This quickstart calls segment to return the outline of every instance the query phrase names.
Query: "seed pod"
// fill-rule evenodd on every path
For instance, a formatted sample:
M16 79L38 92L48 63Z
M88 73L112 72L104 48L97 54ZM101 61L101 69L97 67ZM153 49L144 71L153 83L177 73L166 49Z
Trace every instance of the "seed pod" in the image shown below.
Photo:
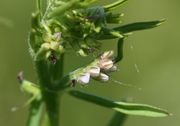
M77 82L83 85L88 84L90 80L90 74L89 73L85 73L81 75L77 78Z
M89 72L91 77L98 77L100 73L100 68L98 67L94 67L90 68Z

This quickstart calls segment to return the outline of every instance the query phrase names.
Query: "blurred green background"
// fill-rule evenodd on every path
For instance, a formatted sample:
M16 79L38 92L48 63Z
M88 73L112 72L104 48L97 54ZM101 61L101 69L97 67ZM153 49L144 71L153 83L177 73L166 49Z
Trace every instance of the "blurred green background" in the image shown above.
M106 84L93 83L89 86L81 89L103 96L117 100L128 97L129 98L136 102L155 105L166 109L173 114L173 116L164 118L153 118L130 116L124 126L180 126L180 101L178 97L180 96L180 56L179 58L180 50L180 16L178 13L180 10L180 0L129 0L120 10L115 10L125 13L123 20L126 23L137 21L145 21L165 18L167 21L159 27L151 30L136 32L126 40L124 50L124 57L123 61L119 63L119 70L117 73L113 73L112 78L127 84L133 85L134 87L123 86L113 82ZM27 35L30 25L30 16L34 6L33 0L0 0L0 126L24 126L27 116L28 108L22 108L28 97L20 91L16 78L17 73L22 70L23 70L27 79L36 82L37 80L34 69L33 64L28 52L27 39ZM63 96L61 110L61 121L62 126L105 126L113 114L113 111L105 108L84 102L66 95ZM81 58L68 53L66 57L66 71L70 70L87 63L87 60L80 61ZM108 42L104 42L103 50L108 49L115 48L115 42L112 40ZM101 0L100 3L109 3L114 0ZM135 65L137 65L140 72L137 72ZM16 107L20 108L16 111L13 111ZM143 90L138 90L139 86ZM70 60L72 64L68 64Z

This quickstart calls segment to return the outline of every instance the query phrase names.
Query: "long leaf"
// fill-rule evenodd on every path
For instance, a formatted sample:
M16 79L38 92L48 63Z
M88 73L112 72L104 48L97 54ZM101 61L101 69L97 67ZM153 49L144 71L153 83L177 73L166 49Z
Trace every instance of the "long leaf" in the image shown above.
M96 36L98 37L96 39L100 40L113 39L118 38L118 37L111 34L110 32L112 31L117 32L123 36L129 35L127 34L135 31L144 30L145 30L149 29L154 28L162 24L165 20L158 20L156 21L152 21L142 22L138 22L124 25L117 27L111 28L113 29L108 29L106 28L102 29L102 31L100 35L97 34Z
M127 115L124 114L119 112L115 112L115 113L110 121L107 126L123 126L124 123L127 118Z
M92 103L103 106L109 108L110 108L118 112L119 112L130 115L146 116L151 117L164 117L170 115L168 112L162 109L152 106L144 104L127 103L125 102L118 102L106 99L92 94L90 94L83 92L75 90L71 90L70 89L69 94L75 97Z
M127 33L140 30L150 29L158 26L164 22L166 20L158 20L156 21L141 22L138 22L125 25L118 27L113 28L113 30L118 31L121 33Z

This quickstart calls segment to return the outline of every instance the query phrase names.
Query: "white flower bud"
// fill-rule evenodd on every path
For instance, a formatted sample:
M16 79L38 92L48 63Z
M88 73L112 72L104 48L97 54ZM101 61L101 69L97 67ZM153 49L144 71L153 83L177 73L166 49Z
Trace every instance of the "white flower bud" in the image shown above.
M100 73L100 68L98 67L94 67L90 68L89 72L91 77L98 77Z
M85 73L81 75L77 78L77 82L81 84L88 84L90 80L90 74L89 73Z
M113 65L111 68L105 71L105 72L109 73L107 72L112 72L117 71L117 66Z
M99 65L99 66L101 69L106 71L107 70L113 67L113 61L108 59L103 59L105 60L100 60Z
M98 79L104 82L108 81L109 80L109 76L103 73L100 73L100 77L99 75Z
M108 51L104 52L101 56L101 59L111 59L114 53L113 51Z

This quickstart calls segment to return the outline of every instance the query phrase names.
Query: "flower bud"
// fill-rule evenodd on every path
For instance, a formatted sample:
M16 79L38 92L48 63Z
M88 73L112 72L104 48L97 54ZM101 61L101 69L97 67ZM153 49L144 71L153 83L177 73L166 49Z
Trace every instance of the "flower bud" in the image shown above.
M90 68L89 72L91 77L98 77L100 73L100 68L98 67L94 67Z
M101 56L101 59L111 59L114 53L113 51L108 51L104 52Z
M117 66L113 65L111 68L105 71L103 71L107 73L117 71Z
M98 79L104 82L108 81L109 80L109 76L103 73L100 73L100 77L99 75Z
M47 43L43 43L41 46L41 48L45 50L49 50L50 48L50 44L46 42Z
M108 59L103 59L105 60L100 60L99 65L99 66L101 69L106 71L107 70L113 67L113 61Z
M59 45L58 51L60 52L64 52L65 51L62 45Z
M59 47L59 42L52 42L50 43L51 49L56 51Z
M77 82L81 84L88 84L90 80L90 74L89 73L85 73L81 75L77 78Z

